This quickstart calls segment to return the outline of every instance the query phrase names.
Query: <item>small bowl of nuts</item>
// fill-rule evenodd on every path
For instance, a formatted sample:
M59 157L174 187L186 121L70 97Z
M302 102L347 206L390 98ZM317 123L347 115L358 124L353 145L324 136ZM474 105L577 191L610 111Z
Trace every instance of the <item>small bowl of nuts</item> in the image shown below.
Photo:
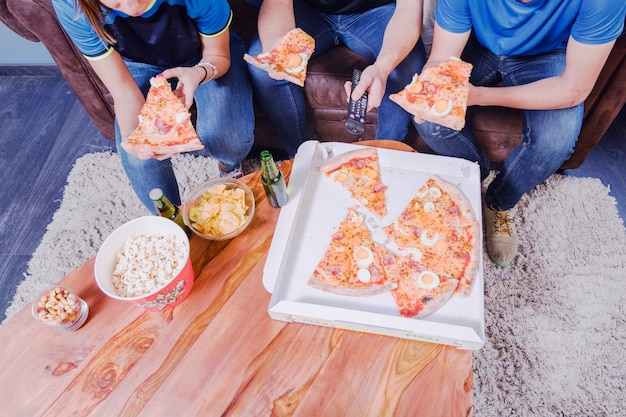
M61 332L71 332L76 330L82 326L88 317L89 309L87 303L68 288L61 286L55 286L41 293L39 297L32 303L32 313L35 318Z

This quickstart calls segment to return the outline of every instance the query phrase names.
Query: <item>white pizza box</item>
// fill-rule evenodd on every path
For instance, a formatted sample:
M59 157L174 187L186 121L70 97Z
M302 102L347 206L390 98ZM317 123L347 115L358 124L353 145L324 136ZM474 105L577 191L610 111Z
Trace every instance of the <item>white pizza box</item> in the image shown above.
M326 159L363 146L349 143L307 141L299 148L295 158L288 186L290 201L281 209L263 273L263 285L272 294L267 311L273 319L291 322L298 322L386 335L402 338L452 345L462 349L478 350L484 345L484 294L482 254L482 235L476 239L480 246L479 267L470 294L466 297L455 295L443 307L424 319L407 318L400 316L390 293L364 297L355 297L332 294L309 286L307 280L326 250L330 237L344 218L349 207L355 207L363 215L374 239L395 250L382 231L382 227L393 222L430 176L436 175L457 186L467 197L482 229L480 177L478 164L461 159L377 148L382 180L388 187L386 192L388 215L378 220L338 184L317 169Z

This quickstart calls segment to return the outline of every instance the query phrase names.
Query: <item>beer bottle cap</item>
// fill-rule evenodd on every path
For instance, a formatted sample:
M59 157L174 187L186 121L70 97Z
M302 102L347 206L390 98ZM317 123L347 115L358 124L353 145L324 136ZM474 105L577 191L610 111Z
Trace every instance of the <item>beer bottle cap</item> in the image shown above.
M149 196L152 200L158 200L162 198L163 197L163 193L161 189L159 188L155 188L150 191Z

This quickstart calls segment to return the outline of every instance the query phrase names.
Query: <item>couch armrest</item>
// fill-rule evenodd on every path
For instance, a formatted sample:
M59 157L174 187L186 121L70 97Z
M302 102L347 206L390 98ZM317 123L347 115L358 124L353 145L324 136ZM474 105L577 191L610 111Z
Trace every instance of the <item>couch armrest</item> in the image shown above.
M73 91L102 134L108 138L114 138L114 115L111 98L94 71L64 32L58 21L50 0L5 0L6 8L13 20L22 29L27 31L46 47Z
M0 0L0 20L8 27L16 33L22 37L30 41L37 42L39 41L37 37L19 22L19 21L8 9L6 0Z
M573 155L563 164L562 169L571 169L579 167L587 156L608 130L626 102L626 36L624 32L617 40L606 62L590 95L585 101L585 112L583 124Z

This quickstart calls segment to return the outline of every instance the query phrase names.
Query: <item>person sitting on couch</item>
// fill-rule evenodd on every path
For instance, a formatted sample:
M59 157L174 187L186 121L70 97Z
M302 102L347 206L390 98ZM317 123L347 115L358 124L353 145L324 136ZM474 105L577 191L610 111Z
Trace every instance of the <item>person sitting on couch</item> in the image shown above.
M424 69L454 56L472 64L468 105L509 107L523 110L523 140L507 159L484 194L484 210L487 250L492 261L499 266L509 265L517 254L518 240L514 222L510 211L524 195L557 171L572 153L582 126L584 101L592 89L616 39L621 35L624 25L626 2L610 0L438 0L432 49ZM480 162L482 178L487 178L491 168L486 154L477 142L471 128L467 125L459 132L431 122L415 120L418 133L436 153Z
M139 114L150 86L149 79L161 73L167 79L177 79L176 93L184 99L188 109L195 99L197 110L196 132L209 154L219 160L220 173L235 176L240 175L240 163L248 155L253 143L254 116L252 105L252 90L246 65L242 58L247 46L237 35L229 31L232 13L227 0L77 0L53 0L53 5L61 25L88 61L113 97L115 108L116 145L124 169L137 196L152 213L155 209L148 193L154 188L161 188L166 196L176 205L180 205L179 190L169 156L161 155L145 160L126 152L120 144L137 128Z
M397 92L409 83L416 70L421 68L425 60L425 52L420 36L422 21L422 0L261 0L258 22L258 33L252 41L248 53L253 56L270 50L282 36L297 26L315 39L314 57L318 56L341 43L373 63L362 71L360 82L353 93L353 98L359 99L366 90L368 94L368 110L378 106L378 127L376 138L398 140L404 140L411 123L411 117L388 98L389 93ZM300 144L311 138L307 125L304 98L302 88L288 81L270 78L267 72L249 65L256 98L275 129L282 146L290 157L294 156ZM260 0L247 0L251 4Z

